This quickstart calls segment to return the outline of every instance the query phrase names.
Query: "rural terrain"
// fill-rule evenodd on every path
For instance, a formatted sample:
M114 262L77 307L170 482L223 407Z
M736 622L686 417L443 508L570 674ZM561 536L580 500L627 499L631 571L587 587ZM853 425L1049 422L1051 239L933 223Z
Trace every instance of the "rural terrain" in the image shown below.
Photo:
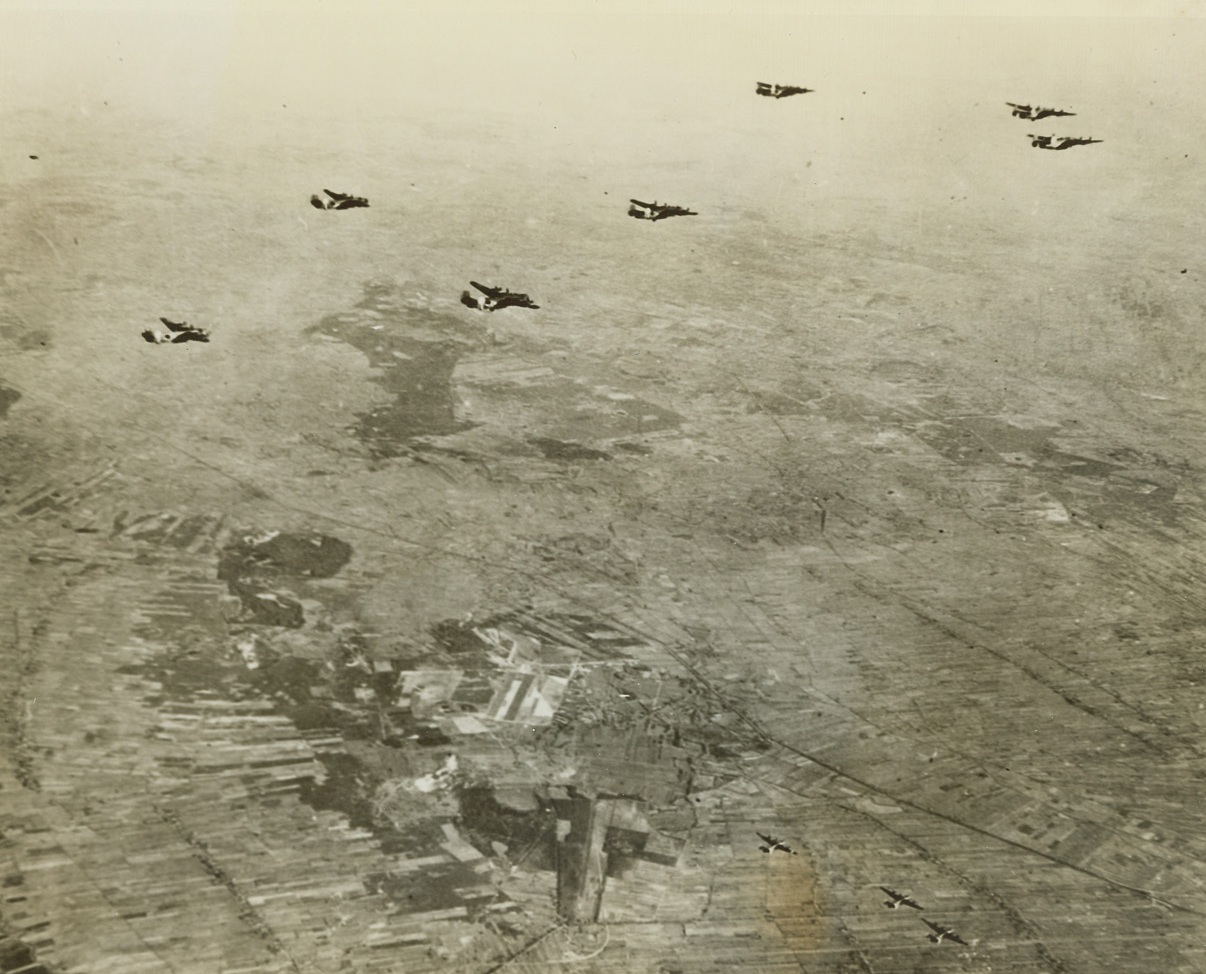
M11 111L5 124L0 209L0 966L8 972L590 972L1188 972L1206 970L1206 661L1206 430L1199 162L1177 145L1144 170L1121 134L1065 154L1034 152L1000 103L976 132L1009 158L1009 181L975 154L966 180L927 185L916 145L876 175L872 157L818 156L818 175L774 146L792 104L754 100L752 77L721 148L687 122L649 138L659 153L606 154L606 132L530 147L507 120L464 115L325 118L325 139L287 113L206 132L93 102L87 112ZM540 308L476 312L457 301L470 279L529 292ZM157 345L139 338L162 315L208 327L211 341ZM658 196L700 213L650 226L625 217L628 198ZM323 186L368 197L365 209L320 212L306 201ZM924 909L885 909L883 886L911 895ZM932 943L924 918L965 941Z

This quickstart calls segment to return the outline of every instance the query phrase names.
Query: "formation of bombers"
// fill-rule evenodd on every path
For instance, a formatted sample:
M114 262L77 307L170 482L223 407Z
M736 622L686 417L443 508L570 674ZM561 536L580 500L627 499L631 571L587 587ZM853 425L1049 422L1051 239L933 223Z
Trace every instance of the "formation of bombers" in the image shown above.
M461 304L473 310L491 312L507 308L536 309L541 308L528 294L469 280L476 293L464 289L460 297ZM167 331L147 327L141 334L146 342L156 344L209 343L209 330L161 316L159 320ZM680 216L697 216L697 212L686 207L631 198L627 216L652 222ZM322 189L327 199L315 194L310 197L311 206L321 210L343 210L369 207L369 201L365 197ZM1101 139L1029 135L1032 147L1057 151L1076 146L1100 143ZM1070 111L1006 102L1013 117L1028 120L1076 115ZM923 917L922 922L930 929L926 939L935 944L950 943L969 946L954 930ZM792 856L800 855L790 844L772 834L757 832L759 851L772 857L777 852ZM910 895L886 886L878 886L888 898L882 902L884 907L895 911L905 907L919 911L925 908ZM814 91L804 87L756 82L756 95L778 99Z
M965 946L970 946L953 929L935 923L923 917L922 921L932 932L927 936L930 941L937 944L947 941ZM877 887L889 897L883 904L887 908L895 910L902 906L906 906L920 911L924 909L917 901L907 894L901 893L889 887L882 886Z
M471 310L491 312L508 308L539 309L539 305L526 293L469 281L478 294L465 289L460 296L460 303ZM160 317L167 331L151 328L141 331L142 339L153 344L209 343L211 333L206 329ZM684 206L630 198L627 213L629 217L653 223L674 217L697 216L698 212ZM309 201L314 208L325 211L369 208L367 197L324 189L325 198L313 193ZM1078 146L1100 143L1100 139L1078 137L1029 134L1030 144L1033 148L1058 151ZM1012 117L1034 121L1050 117L1074 116L1076 112L1021 103L1006 102ZM800 86L756 81L755 95L776 99L811 93L816 90ZM759 847L764 854L779 851L795 855L795 850L776 838L758 833L764 844ZM891 898L885 905L896 908L902 905L921 909L914 901L883 887ZM963 943L952 931L929 924L935 930L931 938L936 943L946 940Z
M922 922L930 929L926 939L935 944L948 942L966 946L971 946L951 928L922 917ZM883 901L883 906L889 909L896 910L903 906L922 911L924 907L909 894L900 892L890 887L881 885L877 888L889 897ZM755 832L761 842L758 847L760 852L767 854L781 852L792 855L798 855L797 851L784 841L768 833Z
M1091 138L1062 136L1049 136L1029 134L1027 138L1031 139L1031 147L1056 151L1067 149L1075 146L1099 143L1104 140ZM1045 108L1006 102L1005 104L1011 108L1011 116L1027 120L1038 120L1049 117L1075 116L1075 112L1052 108Z

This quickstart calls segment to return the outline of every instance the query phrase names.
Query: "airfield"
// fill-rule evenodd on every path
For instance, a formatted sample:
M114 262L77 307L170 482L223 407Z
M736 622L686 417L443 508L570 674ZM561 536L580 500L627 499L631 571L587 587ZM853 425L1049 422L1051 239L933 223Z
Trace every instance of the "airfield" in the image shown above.
M1146 28L1161 52L1137 57L1127 78L1165 87L1104 105L1097 59L1069 98L1101 145L1035 152L1004 100L1029 97L991 74L908 98L839 73L780 68L769 78L817 89L781 102L754 97L755 61L731 64L693 89L663 73L649 90L631 81L593 116L566 94L525 112L510 73L504 109L444 90L405 106L304 104L273 92L235 112L170 113L92 88L46 104L6 104L0 183L0 716L0 972L374 972L706 974L713 972L1186 972L1206 970L1203 547L1206 529L1201 147L1188 94L1166 91L1204 48L1200 27ZM475 312L457 299L471 279L528 292L541 307ZM211 341L156 345L138 337L162 315L210 329ZM689 205L699 215L645 224L624 213L631 196ZM323 212L307 202L323 186L369 199L363 209ZM881 885L910 894L924 909L886 909ZM967 941L931 943L923 916ZM760 852L762 832L798 853ZM875 99L904 107L886 123Z

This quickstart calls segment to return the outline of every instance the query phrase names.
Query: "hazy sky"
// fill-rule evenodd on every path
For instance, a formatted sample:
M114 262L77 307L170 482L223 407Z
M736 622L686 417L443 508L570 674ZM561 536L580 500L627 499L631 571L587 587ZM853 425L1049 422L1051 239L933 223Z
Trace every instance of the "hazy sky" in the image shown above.
M762 0L557 0L393 0L371 3L336 0L94 0L0 0L0 113L35 106L94 122L106 112L169 122L195 152L273 142L338 148L347 160L401 157L407 130L392 120L430 120L463 128L471 147L474 125L496 134L505 122L508 139L477 139L485 151L532 162L533 171L566 163L605 179L618 174L634 192L679 193L711 203L723 191L731 202L758 187L761 159L807 174L810 197L891 194L910 205L927 194L1001 202L1008 213L1023 213L1056 191L1091 193L1080 213L1105 211L1167 186L1193 200L1206 183L1197 166L1206 96L1200 81L1206 58L1206 0L1181 4L1135 0L809 3ZM1009 119L1005 99L1073 108L1077 118L1039 123L1042 133L1107 137L1109 152L1036 154L1025 143L1031 124ZM754 80L808 85L816 94L779 103L752 97ZM662 167L654 187L628 178L644 162ZM966 16L967 9L1009 14Z
M723 247L757 245L760 225L793 237L800 255L830 228L925 252L979 251L1025 278L1085 269L1076 288L1102 288L1120 274L1190 265L1204 232L1198 204L1206 191L1202 118L1206 116L1206 0L1178 5L1130 0L833 4L788 0L392 0L375 4L330 0L96 0L0 0L0 121L26 107L47 111L21 120L0 159L0 179L29 178L48 195L98 185L136 165L169 186L176 154L204 173L206 192L263 208L263 221L291 220L314 187L330 185L362 194L433 220L446 194L463 206L498 205L504 227L524 217L523 206L611 211L628 195L690 204ZM1036 152L1024 136L1032 132L1102 137L1106 144L1064 153ZM1071 108L1077 116L1035 124L1010 118L1005 100ZM815 94L779 102L754 97L754 80L807 85ZM167 242L185 252L193 243L183 228ZM965 16L966 10L1008 10L1008 16Z
M332 0L204 0L118 0L66 3L61 0L4 0L0 5L0 95L4 106L88 104L104 98L149 112L205 119L288 104L292 111L382 113L474 104L486 112L521 108L538 116L608 119L618 112L687 112L740 80L742 97L755 78L806 84L832 97L873 89L881 104L907 111L950 102L965 84L970 92L993 88L1021 99L1075 103L1106 91L1124 101L1153 87L1197 107L1203 20L1177 12L1205 10L1203 3L1147 3L1136 0L1061 2L823 3L699 0L617 0L613 2L414 0L370 4ZM1008 11L1012 16L941 16L967 9ZM816 14L824 10L867 11L859 16ZM929 11L890 17L882 11Z

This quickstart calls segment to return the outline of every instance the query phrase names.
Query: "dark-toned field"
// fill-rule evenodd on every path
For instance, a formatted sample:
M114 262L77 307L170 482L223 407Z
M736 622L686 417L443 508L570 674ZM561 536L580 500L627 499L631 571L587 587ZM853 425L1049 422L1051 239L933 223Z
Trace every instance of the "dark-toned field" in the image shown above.
M740 15L663 3L609 12L454 5L328 13L317 0L292 15L254 3L194 15L139 6L96 15L6 12L0 229L0 972L608 972L1201 971L1206 964L1203 544L1206 534L1200 95L1191 74L1206 48L1200 19L813 17L758 3ZM471 280L530 293L539 309L470 310L457 298ZM649 223L626 216L630 197L687 205L699 215ZM209 329L209 342L146 343L161 316ZM1012 118L1005 100L1072 106L1076 117L1032 122ZM1032 149L1028 133L1049 130L1103 141L1059 153ZM323 188L367 197L370 206L335 212L308 203ZM782 101L755 97L756 79L817 89ZM886 909L882 886L910 895L921 908ZM934 943L926 919L964 941Z

